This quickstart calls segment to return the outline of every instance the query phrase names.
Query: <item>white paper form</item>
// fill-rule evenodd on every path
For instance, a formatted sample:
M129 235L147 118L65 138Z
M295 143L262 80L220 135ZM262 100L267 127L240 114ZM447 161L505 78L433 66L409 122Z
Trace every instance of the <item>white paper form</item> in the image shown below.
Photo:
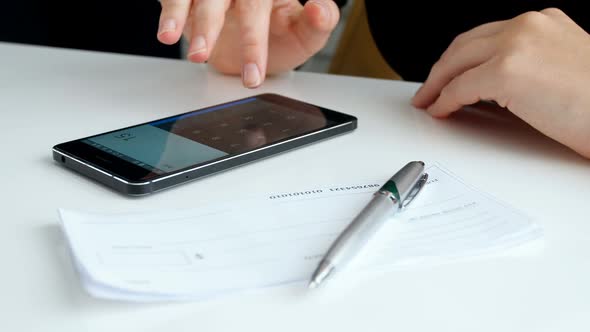
M202 299L224 292L262 287L307 280L334 239L357 214L386 179L347 185L324 186L301 191L274 193L260 198L235 201L230 204L178 210L123 214L98 214L60 209L62 226L76 265L88 292L98 297L139 301ZM361 262L351 269L368 269L379 266L399 267L426 262L440 263L462 257L475 257L504 250L542 237L541 229L517 211L470 187L435 163L427 169L429 180L423 190L407 209L390 220L369 244Z

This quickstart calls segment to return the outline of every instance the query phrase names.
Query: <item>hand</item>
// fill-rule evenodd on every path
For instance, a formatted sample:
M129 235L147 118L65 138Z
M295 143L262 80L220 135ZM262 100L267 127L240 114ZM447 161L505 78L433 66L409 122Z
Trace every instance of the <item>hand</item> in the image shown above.
M161 0L162 8L158 38L162 43L172 44L178 41L183 31L189 42L188 59L195 62L207 62L220 71L227 74L241 74L243 83L246 87L253 88L259 86L263 81L267 73L271 74L290 70L302 64L324 46L339 19L339 9L332 0L309 0L304 7L296 0Z
M590 83L590 36L559 9L547 9L540 12L528 12L510 20L485 24L458 36L450 45L433 67L426 81L413 98L414 106L426 109L432 116L444 118L465 105L473 104L481 100L491 100L506 108L541 132L590 159L590 95L587 90Z

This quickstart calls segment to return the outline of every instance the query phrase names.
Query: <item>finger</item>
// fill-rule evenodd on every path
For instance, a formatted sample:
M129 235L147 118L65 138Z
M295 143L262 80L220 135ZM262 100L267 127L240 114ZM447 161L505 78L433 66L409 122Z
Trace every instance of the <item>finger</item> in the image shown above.
M450 61L453 62L453 57L459 52L464 51L467 46L472 44L474 41L483 39L497 34L505 27L507 21L495 21L497 22L486 23L459 35L453 40L449 46L441 56L439 60L433 67L425 83L417 92L412 101L413 105L420 108L426 107L435 100L436 96L433 92L437 88L424 90L425 87L438 87L439 89L447 83L453 77L447 78L446 82L431 85L430 82L433 76L440 80L439 70L436 67L446 67L446 63ZM476 43L481 44L481 42ZM467 66L464 70L468 68Z
M194 2L191 18L192 18L192 25L190 43L187 56L189 60L197 62L203 62L207 60L214 47L225 20L225 14L229 6L231 0L199 0Z
M419 108L426 108L435 101L443 88L453 79L457 76L470 69L478 66L493 57L498 47L496 38L492 37L484 37L475 39L458 47L449 50L446 56L441 58L432 68L428 78L420 89L415 95L412 100L413 105Z
M323 48L337 24L340 17L339 9L333 0L310 0L305 5L294 26L294 31L303 48L309 57Z
M157 37L159 41L165 44L175 44L180 38L190 10L191 0L161 0L162 11L161 12Z
M272 7L272 0L236 0L235 4L239 19L240 45L242 60L242 79L244 87L253 88L258 87L262 82L264 78L266 70L268 51L269 26Z
M452 113L458 110L464 106L473 104L482 100L496 100L496 94L493 69L489 61L479 66L471 69L457 76L444 87L435 102L427 108L427 112L434 117L443 118L447 117Z

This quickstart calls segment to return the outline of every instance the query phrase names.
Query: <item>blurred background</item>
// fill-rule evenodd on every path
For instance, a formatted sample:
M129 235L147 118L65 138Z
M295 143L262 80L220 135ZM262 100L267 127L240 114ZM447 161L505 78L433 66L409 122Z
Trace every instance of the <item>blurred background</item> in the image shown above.
M175 45L170 46L159 43L156 38L160 9L158 0L122 0L114 2L91 0L70 0L52 1L30 0L21 2L17 1L7 1L3 3L0 18L0 41L107 52L171 58L185 58L186 45L183 41ZM303 71L383 78L399 78L386 64L380 55L371 37L362 0L334 0L341 8L341 19L325 48L296 70Z

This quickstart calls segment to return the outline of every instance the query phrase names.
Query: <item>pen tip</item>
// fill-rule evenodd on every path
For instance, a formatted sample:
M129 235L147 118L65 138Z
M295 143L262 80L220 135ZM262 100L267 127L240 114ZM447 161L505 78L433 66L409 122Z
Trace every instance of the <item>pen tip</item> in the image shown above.
M309 290L310 289L314 289L318 287L319 285L316 281L312 280L308 285Z

